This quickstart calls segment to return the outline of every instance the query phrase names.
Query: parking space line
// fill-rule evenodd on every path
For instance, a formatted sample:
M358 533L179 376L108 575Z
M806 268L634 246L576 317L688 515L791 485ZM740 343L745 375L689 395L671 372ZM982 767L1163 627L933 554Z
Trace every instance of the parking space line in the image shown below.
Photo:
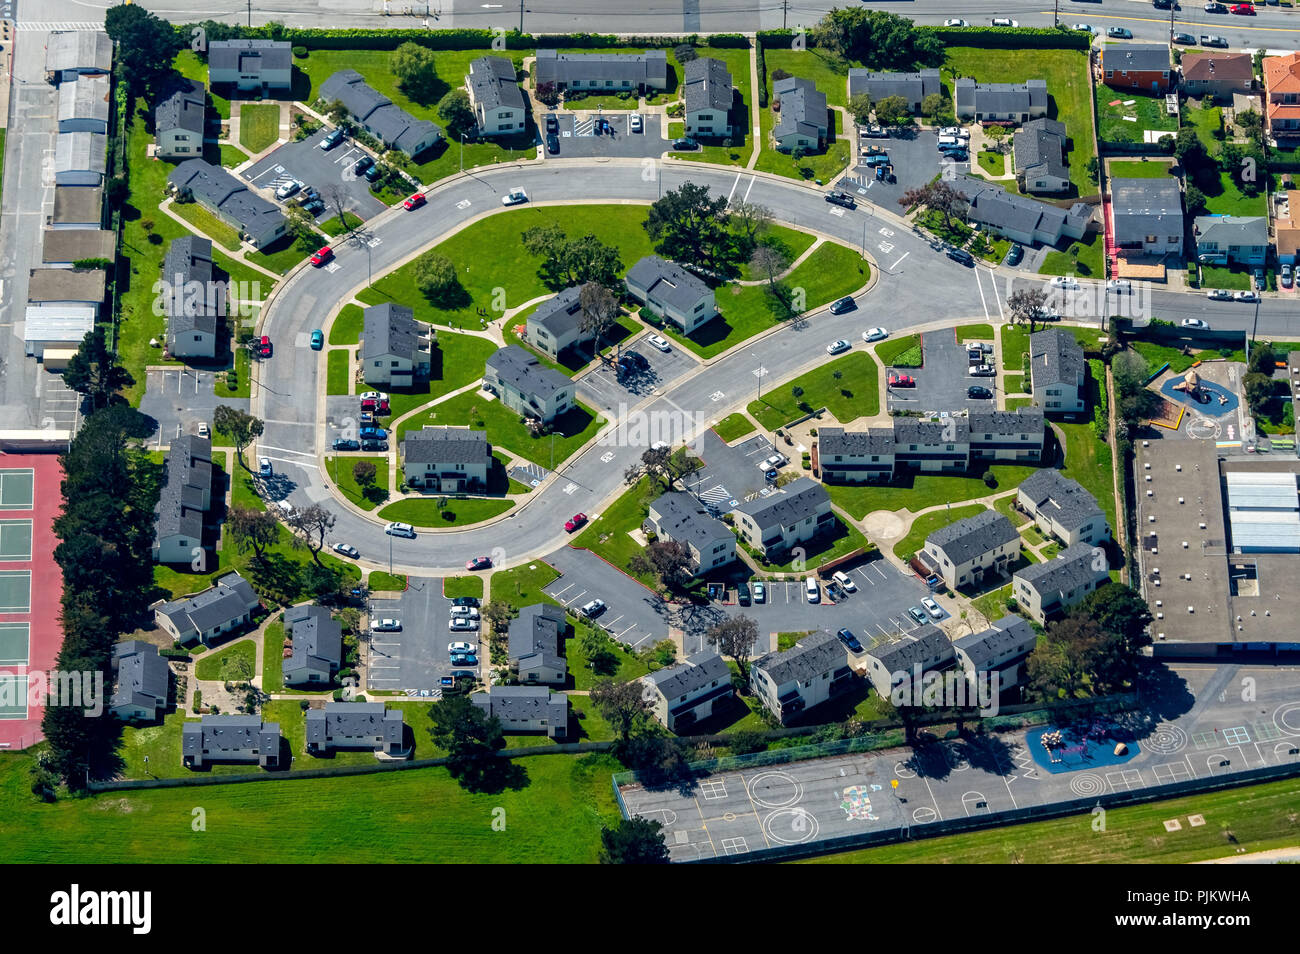
M991 316L987 304L982 286L982 282L980 278L979 269L976 269L974 273L980 297L986 320L991 320Z

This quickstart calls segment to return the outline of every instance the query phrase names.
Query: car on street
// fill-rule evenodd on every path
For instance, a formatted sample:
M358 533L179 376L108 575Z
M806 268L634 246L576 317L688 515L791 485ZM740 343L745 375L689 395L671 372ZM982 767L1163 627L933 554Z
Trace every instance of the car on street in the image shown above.
M368 439L361 442L361 449L368 452L383 451L388 451L388 446L387 441Z
M962 249L951 248L947 250L946 255L953 260L968 267L975 267L975 259L970 253Z
M831 578L848 592L852 593L857 591L857 587L854 581L844 571L836 571Z
M1193 35L1185 33L1176 33L1173 37L1173 43L1180 45L1195 45L1196 41L1196 37Z
M1058 288L1071 290L1075 290L1080 287L1078 282L1071 276L1057 276L1052 278L1050 283L1053 288Z
M515 188L510 190L508 194L501 199L504 206L510 206L527 202L528 197L524 189L520 188Z
M913 606L908 608L907 612L910 617L919 624L925 624L929 622L927 615L921 607L917 606Z
M993 27L1007 27L1018 28L1019 25L1017 20L1006 18L993 18L990 22Z
M856 201L853 196L847 193L836 191L830 191L824 197L826 202L847 208L852 209L856 208Z
M1291 288L1293 284L1293 275L1292 266L1287 263L1282 263L1280 270L1280 281L1283 288Z
M930 616L932 620L937 621L941 620L944 616L944 612L937 602L929 597L924 597L921 602L923 606Z
M577 513L567 520L564 525L566 532L571 533L575 532L587 523L589 517L584 513Z
M267 335L262 335L256 345L257 354L262 357L270 357L272 353L272 344L271 340Z
M1208 13L1227 13L1228 9L1228 6L1216 0L1212 0L1204 5L1204 11Z
M646 339L649 344L661 352L666 353L671 352L671 346L668 340L661 336L656 334L651 334Z
M967 392L968 399L991 399L994 393L988 388L976 385L968 387Z
M882 340L888 337L888 332L885 328L879 327L873 327L862 333L863 342L873 342Z
M387 433L384 429L374 425L364 425L359 428L359 436L364 439L386 439Z
M602 599L594 599L580 607L580 614L587 618L594 618L604 612L608 606Z
M491 568L493 564L491 558L487 556L478 556L467 561L466 565L466 569L472 571L487 569Z
M452 606L459 606L480 607L480 599L473 597L456 597L451 600Z
M324 343L324 338L322 330L318 329L314 329L311 333L310 342L310 347L314 350L322 350Z
M1209 291L1208 290L1206 297L1211 300L1232 300L1232 293L1225 289L1214 289Z
M425 196L421 193L415 193L403 201L403 208L409 211L417 209L425 205L427 201Z
M359 558L360 554L358 550L352 545L344 543L335 543L332 548L335 553L355 559Z
M273 475L272 463L268 457L263 456L258 458L259 470L259 476L268 477Z
M1260 297L1257 292L1249 290L1238 291L1233 294L1233 300L1239 302L1252 303L1260 301Z
M456 641L448 644L448 651L450 654L473 653L477 651L476 645L472 643L463 641Z
M333 439L331 446L334 451L353 451L360 450L361 446L359 442L355 440L341 438Z
M480 614L478 607L462 605L453 605L450 610L450 617L478 618Z
M323 137L318 146L324 151L328 151L340 143L344 137L344 131L340 128L336 128Z
M1074 23L1071 28L1074 30L1091 34L1095 34L1096 32L1095 28L1090 24L1086 23Z
M908 388L916 386L916 382L913 376L905 374L891 373L888 378L888 387L904 387Z
M1210 326L1206 321L1194 318L1185 318L1180 322L1180 326L1187 329L1198 330L1209 330Z
M410 538L414 538L416 534L412 525L401 522L391 522L386 526L385 531L388 535L399 536Z
M857 306L855 300L850 296L846 296L832 303L829 310L833 314L841 314L854 309Z
M372 621L370 628L372 632L399 632L402 628L400 621L389 618L383 618L376 621Z
M633 113L629 119L629 130L633 133L641 133L643 130L643 123L642 116L638 113Z
M765 584L761 581L752 581L751 588L754 603L764 603L766 599L766 593Z
M855 653L861 653L864 651L861 644L851 631L846 628L842 628L837 631L836 635L846 648Z
M311 255L310 262L315 267L320 267L332 260L334 256L333 248L326 246L321 248Z
M839 354L850 349L852 344L843 339L838 339L827 346L827 353L833 355Z
M1119 294L1128 294L1132 292L1132 284L1130 280L1124 279L1112 279L1107 281L1106 286L1107 290Z
M546 136L546 148L548 153L554 155L560 153L560 141L558 136L554 133L548 133Z
M1024 253L1023 246L1017 243L1013 243L1008 251L1005 260L1005 264L1012 266L1018 265L1022 261Z
M1153 7L1157 9L1181 9L1181 7L1177 0L1152 0Z
M370 155L364 155L357 160L353 165L352 170L354 174L360 175L370 168L375 165L375 160Z
M1111 27L1107 29L1107 37L1117 39L1132 39L1133 35L1131 31L1125 28L1119 27Z
M197 430L197 436L207 438L205 437L210 437L210 430L209 425L205 422L199 422Z
M965 27L969 26L968 22L963 19L957 18L949 18L944 21L944 27Z
M296 193L303 187L303 183L295 179L289 179L276 188L275 194L277 198L283 200L292 196Z
M1200 46L1220 48L1228 48L1229 45L1227 39L1219 35L1200 35Z
M1254 6L1249 4L1235 4L1230 8L1230 12L1235 15L1255 16L1256 12Z

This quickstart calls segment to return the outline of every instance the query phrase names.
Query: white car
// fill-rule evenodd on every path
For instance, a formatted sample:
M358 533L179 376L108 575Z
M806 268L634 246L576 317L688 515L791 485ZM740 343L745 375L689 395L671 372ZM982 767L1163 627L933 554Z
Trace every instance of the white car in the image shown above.
M335 553L355 559L359 558L359 551L354 547L345 543L335 543L332 548Z
M1132 292L1132 284L1130 280L1122 279L1112 279L1107 281L1106 287L1108 291L1114 292L1120 294L1128 294Z
M1051 287L1056 288L1074 290L1080 287L1078 282L1072 276L1056 276L1051 279Z
M1192 318L1185 318L1180 323L1181 327L1189 329L1202 330L1210 330L1209 324L1203 320Z
M259 476L268 477L273 475L273 469L271 461L268 457L263 456L258 458L259 470Z
M941 620L944 614L942 609L936 601L929 597L926 597L921 600L922 605L929 614L932 620L937 621Z
M580 613L587 618L593 618L603 612L607 608L607 604L601 599L594 599L581 607Z
M389 395L385 393L374 391L368 391L360 394L359 399L363 401L370 400L382 403L389 401Z
M1260 300L1258 293L1253 291L1238 291L1233 294L1233 300L1240 302L1252 303Z
M416 536L414 529L410 524L398 522L393 522L386 525L385 532L390 535L412 538Z
M634 113L630 116L629 123L630 131L634 133L641 133L643 127L641 114Z
M1072 25L1072 29L1078 31L1085 32L1091 34L1095 34L1096 32L1095 28L1091 25L1087 23L1076 23Z
M970 135L969 131L962 127L954 126L952 127L944 127L939 132L939 136L944 137L954 137L962 139L969 139Z
M275 193L276 197L283 200L292 196L302 188L303 183L295 179L291 179L281 184L277 189Z
M1007 27L1018 28L1019 26L1018 21L1007 18L994 18L990 21L992 26L997 27Z
M855 583L844 571L837 571L833 574L832 579L848 592L852 593L858 591Z
M469 653L477 653L476 645L473 643L462 641L448 643L448 654Z
M843 339L838 339L827 346L827 353L833 355L839 354L850 349L852 344Z
M656 334L650 334L647 339L648 343L660 351L666 353L671 351L671 344L664 338Z
M400 621L388 618L384 618L377 621L372 621L370 629L375 632L396 632L401 631L402 627Z
M959 18L950 18L944 21L944 27L965 27L969 26L968 22Z
M479 620L462 617L455 617L450 620L449 626L449 630L453 632L462 632L477 631L479 627Z
M811 576L805 579L805 589L807 602L811 604L816 604L820 603L820 588L816 578Z
M1207 292L1206 297L1211 300L1232 300L1232 293L1224 289L1214 289Z
M520 188L515 188L502 198L502 203L505 207L523 203L528 201L528 197L524 189Z
M451 606L450 615L453 617L478 618L480 614L480 610L476 607L461 605Z
M862 333L863 342L873 342L885 339L888 335L887 330L881 327L873 327Z
M200 422L197 429L197 435L200 437L206 438L210 437L210 430L209 425L205 422Z
M784 455L777 453L765 459L758 464L759 469L765 472L771 469L782 467L788 463L788 459Z

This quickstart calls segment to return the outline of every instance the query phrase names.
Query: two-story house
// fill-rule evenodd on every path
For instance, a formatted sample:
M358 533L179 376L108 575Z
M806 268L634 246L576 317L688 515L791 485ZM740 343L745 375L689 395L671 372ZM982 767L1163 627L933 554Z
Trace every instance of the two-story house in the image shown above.
M652 255L640 259L626 275L625 282L628 293L644 305L650 313L674 324L686 335L715 316L716 305L714 292L703 280L676 264Z
M509 58L498 56L483 56L471 61L465 85L475 117L478 135L486 137L513 136L523 133L527 126L527 107L517 82L515 65Z
M196 770L215 762L256 763L264 768L279 768L282 737L279 723L265 722L258 715L204 715L200 720L184 722L182 729L182 754L184 766Z
M967 199L966 218L971 224L1030 247L1041 245L1054 246L1066 238L1081 239L1087 231L1092 219L1092 209L1086 203L1076 203L1065 209L1031 197L1012 194L996 183L987 182L963 175L958 181L958 186Z
M318 605L291 606L284 614L285 633L292 647L292 656L282 663L283 680L286 685L329 685L341 666L343 654L341 623L333 619L328 609Z
M183 161L168 175L168 186L179 201L194 201L239 232L241 237L257 248L266 248L286 233L285 216L277 206L249 190L246 185L222 168L196 158Z
M444 139L442 129L431 121L417 119L368 85L358 71L347 69L332 74L320 87L320 98L328 103L336 100L342 103L357 124L382 142L386 147L399 150L414 158Z
M1165 44L1147 43L1106 43L1101 50L1101 63L1104 84L1114 89L1129 90L1152 94L1164 94L1174 87L1169 45Z
M1177 179L1167 176L1158 178L1111 179L1111 204L1114 243L1120 255L1182 256L1184 244L1184 217L1181 188Z
M1285 55L1266 57L1263 61L1265 92L1265 122L1267 133L1281 144L1294 145L1294 140L1300 137L1300 53L1293 52Z
M116 679L116 686L109 705L109 711L124 722L139 721L154 721L162 717L167 707L170 681L170 670L166 660L160 656L156 647L143 641L129 640L114 645L112 664Z
M432 340L430 331L424 324L415 320L411 307L389 303L366 307L363 312L363 325L360 358L363 379L370 385L410 389L418 379L429 376L432 359Z
M914 693L920 690L920 677L927 672L940 669L948 665L954 658L953 645L943 630L931 624L924 625L891 641L876 644L864 653L867 677L882 699L890 699L893 692L897 689L906 693L905 698L912 699Z
M637 53L562 53L552 47L537 50L535 65L535 81L537 85L552 84L560 91L570 89L583 92L632 92L643 94L667 90L668 70L665 51L660 49Z
M469 700L488 717L497 719L506 733L543 732L550 738L564 738L568 736L569 704L567 695L540 685L499 686L492 686L487 693L474 693Z
M226 298L227 292L225 285L214 281L211 240L193 235L172 240L164 259L161 277L164 292L160 296L166 321L166 349L171 358L215 359L225 329Z
M790 552L794 547L830 530L836 523L829 496L823 486L807 477L801 477L766 497L758 497L740 504L732 511L736 528L745 542L763 556L770 559Z
M943 93L939 69L927 69L915 72L876 72L861 68L851 68L848 72L848 94L850 98L856 95L866 94L873 104L885 98L896 96L903 98L913 113L920 113L925 98L930 95Z
M155 563L194 565L196 560L205 561L203 531L206 513L211 508L211 493L213 480L210 439L191 435L184 435L173 440L164 460L163 481L155 511L155 534L152 551ZM198 569L206 568L201 561Z
M537 357L517 345L509 345L494 353L487 360L483 382L485 389L496 395L506 407L522 415L547 423L576 406L575 385L571 379L541 363Z
M202 84L188 79L180 79L173 86L170 91L160 99L155 109L155 128L156 154L164 159L198 157L202 156L206 119L206 90Z
M1071 185L1066 157L1068 139L1065 124L1045 117L1026 122L1013 136L1013 155L1017 180L1023 190L1032 194L1054 194L1068 191Z
M210 589L180 599L154 604L155 623L178 643L200 642L208 647L222 635L250 623L254 612L260 605L260 600L248 582L241 577L236 570L218 579Z
M1024 568L1016 573L1013 579L1013 595L1022 610L1041 625L1062 615L1109 579L1109 568L1103 549L1084 543L1077 543L1061 551L1056 558Z
M521 684L563 685L567 675L567 662L563 654L564 639L568 626L563 609L550 604L532 604L521 608L517 617L510 622L508 629L508 655L511 671Z
M1017 684L1020 664L1036 646L1037 635L1028 622L1019 616L1007 615L991 624L987 629L960 637L952 642L957 663L964 671L968 680L974 682L981 674L998 672L1000 688L1005 689Z
M725 138L731 136L733 127L729 119L734 95L731 75L722 61L716 59L701 57L687 63L683 70L685 133L690 136L709 138Z
M487 441L485 432L461 427L442 427L426 425L421 429L408 431L401 445L403 472L407 484L412 487L444 493L462 493L486 490L490 470L494 461L492 447Z
M594 340L594 336L583 328L583 316L580 301L581 287L575 285L564 289L543 303L527 318L525 335L528 342L554 360L566 349L578 347Z
M1023 123L1048 115L1049 99L1046 82L1040 79L1029 80L1023 83L977 83L972 78L962 77L954 82L955 112L958 119L980 122L1004 122Z
M274 94L287 93L292 85L291 42L265 39L212 40L208 45L209 82L215 86L234 87L242 91Z
M1041 531L1055 537L1068 547L1076 543L1099 544L1111 537L1105 517L1095 498L1076 481L1066 477L1055 469L1043 469L1031 474L1018 486L1017 503L1021 510L1033 518Z
M836 636L825 630L819 630L802 637L791 649L767 654L754 661L750 668L750 685L757 699L785 726L803 713L853 685L854 675L848 663L848 651Z
M1087 364L1081 347L1072 333L1062 329L1048 329L1030 335L1030 372L1033 397L1036 405L1046 414L1077 413L1086 410L1087 388Z
M778 151L792 153L798 148L811 153L822 149L828 138L830 120L826 95L816 89L812 81L802 77L789 76L773 82L773 109L778 114L772 132L773 143Z
M383 703L327 702L323 708L309 708L305 714L306 734L306 752L319 756L340 750L370 750L380 759L406 758L411 752L404 739L405 727L403 715L400 709L388 709Z
M1017 558L1020 550L1020 537L1008 519L997 511L987 510L933 531L925 540L924 549L918 556L951 590L980 584L987 576L1004 574Z
M1188 96L1200 98L1208 97L1217 101L1232 102L1234 94L1250 94L1254 89L1255 78L1252 57L1249 53L1218 53L1212 52L1194 53L1188 52L1182 54L1179 65L1182 77L1182 89Z
M722 657L717 652L700 652L688 657L683 661L656 671L641 678L643 696L649 704L651 715L671 732L682 732L709 718L720 703L735 698L730 671Z
M735 559L735 536L723 522L711 516L692 494L669 491L650 503L643 529L660 537L682 544L690 553L692 560L691 572L694 577L728 564Z

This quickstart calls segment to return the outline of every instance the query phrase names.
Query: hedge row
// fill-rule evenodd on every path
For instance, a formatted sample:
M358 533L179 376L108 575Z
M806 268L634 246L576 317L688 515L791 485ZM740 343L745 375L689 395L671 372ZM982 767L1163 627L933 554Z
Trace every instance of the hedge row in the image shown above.
M757 93L758 104L760 108L767 108L768 102L767 85L764 46L761 41L756 44L756 61L757 75L759 82Z
M765 47L781 49L790 49L796 32L788 29L777 30L761 31L756 34L758 46L761 51Z
M958 46L969 46L993 49L1038 49L1061 48L1085 51L1090 47L1093 38L1091 34L1080 31L1044 28L981 27L961 28L949 28L934 26L916 26L916 32L930 34L941 40L945 45Z

